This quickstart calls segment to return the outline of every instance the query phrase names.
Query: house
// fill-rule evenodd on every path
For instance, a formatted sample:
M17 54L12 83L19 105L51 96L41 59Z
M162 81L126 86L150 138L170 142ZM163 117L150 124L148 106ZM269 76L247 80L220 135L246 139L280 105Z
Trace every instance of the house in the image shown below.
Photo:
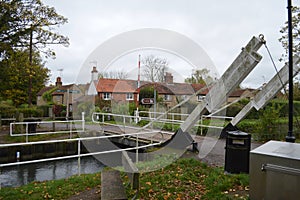
M84 84L73 84L63 85L60 77L57 77L55 85L43 88L38 94L37 99L37 105L45 105L50 101L57 105L64 105L68 107L68 112L72 112L74 103L77 103L96 100L95 102L100 108L107 107L111 107L111 103L123 104L126 103L135 103L136 105L145 103L149 105L153 104L153 101L146 103L139 100L139 94L142 89L148 87L152 87L157 91L158 97L161 101L168 109L189 98L191 102L195 103L203 101L209 90L204 84L174 83L172 74L168 72L165 75L164 82L154 82L142 81L138 84L137 80L98 78L99 76L96 67L93 67L91 74L91 79L90 83ZM250 98L253 97L253 89L238 89L230 94L227 101L229 103L234 101L242 96ZM197 93L197 95L193 94Z
M38 92L37 97L37 104L38 106L45 105L52 103L55 105L65 105L67 108L67 112L68 114L72 112L73 110L73 103L74 99L78 98L83 95L84 95L86 89L86 85L79 85L73 84L63 85L61 78L62 77L57 77L56 81L55 86L49 86L42 89Z
M147 87L151 86L152 87L157 91L158 95L159 98L162 99L165 104L168 108L170 108L187 99L193 95L199 90L205 87L205 85L201 84L178 83L173 82L173 78L172 74L167 72L164 78L165 82L161 83L147 83L141 86L141 89ZM202 101L208 91L207 89L203 89L199 94L192 98L191 99L192 102Z
M229 94L227 101L227 103L230 103L235 101L241 98L241 97L251 99L255 96L255 91L256 91L255 89L247 88L245 89L237 89L233 91L233 92Z
M100 100L109 101L113 101L117 103L132 102L137 103L138 99L137 81L136 80L114 79L100 78L98 82L96 87L98 95L100 99Z

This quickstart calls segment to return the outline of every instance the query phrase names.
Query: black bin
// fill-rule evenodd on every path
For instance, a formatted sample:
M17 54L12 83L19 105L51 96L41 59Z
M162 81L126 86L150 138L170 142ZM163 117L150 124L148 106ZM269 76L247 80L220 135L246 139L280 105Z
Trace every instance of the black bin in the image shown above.
M28 123L28 133L36 133L37 124L35 123ZM23 121L26 122L37 122L42 120L34 118L29 118Z
M225 172L230 173L249 173L249 157L251 146L251 135L247 133L240 131L228 131L227 133L225 151L226 149L225 156Z

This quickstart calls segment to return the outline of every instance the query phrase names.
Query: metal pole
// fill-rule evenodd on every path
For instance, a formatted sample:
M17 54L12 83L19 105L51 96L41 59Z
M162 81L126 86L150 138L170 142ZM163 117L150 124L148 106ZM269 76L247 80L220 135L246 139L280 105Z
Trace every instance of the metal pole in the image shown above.
M289 51L288 55L289 59L289 117L288 130L288 134L286 137L286 142L290 142L293 143L295 142L295 138L293 134L293 44L292 25L292 1L290 0L288 0L288 8L287 6L288 12L288 31Z

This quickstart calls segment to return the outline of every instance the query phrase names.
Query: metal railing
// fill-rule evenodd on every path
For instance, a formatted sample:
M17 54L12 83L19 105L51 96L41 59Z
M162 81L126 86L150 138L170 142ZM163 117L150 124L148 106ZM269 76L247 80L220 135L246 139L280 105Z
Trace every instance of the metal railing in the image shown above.
M67 159L77 158L78 160L78 175L82 174L81 173L80 160L81 157L91 156L110 153L120 152L125 151L136 150L136 162L138 162L138 150L144 148L160 145L163 141L160 142L152 143L144 145L139 145L138 135L145 134L149 134L153 132L138 132L134 133L125 133L121 135L110 135L93 137L79 138L70 139L52 140L47 141L29 142L22 143L4 144L0 144L0 148L19 146L35 145L42 144L58 143L67 142L77 142L78 144L77 153L72 155L49 158L24 161L18 161L18 158L16 158L17 162L6 163L4 164L0 164L0 169L3 167L15 166L20 165L37 163ZM105 139L110 138L123 137L126 136L135 136L136 138L136 146L127 148L110 150L101 151L86 153L81 153L82 142L84 141L93 140ZM0 189L1 187L1 179L0 181ZM21 156L20 154L16 156Z
M97 155L118 152L133 150L136 150L136 163L139 160L138 155L138 149L145 148L160 145L163 143L163 136L162 140L154 142L151 138L151 134L156 133L160 133L163 135L161 130L157 131L146 129L139 127L129 126L133 129L137 129L137 131L132 133L126 133L126 128L128 124L133 124L133 120L140 116L123 115L108 113L93 113L92 118L93 123L99 123L111 125L113 124L105 122L105 117L109 116L114 117L118 117L122 119L123 124L114 124L114 125L123 127L125 131L121 134L100 136L95 137L73 138L71 134L75 132L85 132L85 122L84 113L82 113L82 119L78 120L62 121L51 121L29 122L14 122L10 124L10 136L26 136L26 142L22 143L4 144L0 144L0 148L5 147L21 146L43 144L55 143L70 142L77 142L78 144L77 152L73 155L64 156L49 158L33 160L25 161L19 161L10 163L0 164L0 169L3 167L43 162L59 160L77 158L78 160L78 175L81 175L80 162L81 157ZM82 142L89 140L95 140L111 138L122 137L135 137L136 144L135 147L131 147L122 149L109 150L96 152L85 153L81 153ZM47 124L50 123L65 123L69 124L69 131L50 131L46 132L30 133L28 129L29 125L32 124L38 125L39 124ZM56 134L59 133L70 133L70 139L50 140L45 141L29 142L28 140L28 136L51 134ZM198 126L203 127L224 128L220 126L211 126L203 124L203 118L218 118L222 119L227 118L232 119L229 117L215 116L211 116L201 116ZM149 135L150 143L145 145L139 145L139 135ZM24 133L17 134L13 133L13 126L18 125L26 126ZM166 123L176 123L180 124L184 122L183 120L167 119L161 119L161 117L158 121ZM78 123L82 126L79 130L72 128L72 124ZM140 117L139 120L145 119L152 121L157 119L150 117ZM185 117L189 114L179 114ZM169 132L163 132L166 134L172 134ZM163 113L156 113L157 115ZM1 180L0 182L0 189L1 187Z
M14 122L10 123L10 136L17 137L21 136L25 136L26 138L26 142L29 142L28 137L31 136L43 135L54 134L62 134L67 133L70 135L70 139L72 138L72 134L74 133L83 132L85 131L85 115L83 111L82 116L83 117L79 120L75 120L57 121L42 121ZM55 124L64 124L68 130L54 131L49 131L35 132L37 131L31 132L30 130L32 125L33 126L35 130L37 126L46 125L55 126ZM19 132L21 133L14 133L14 128L16 129L17 126L21 131ZM24 125L25 125L25 133L22 133L21 129L22 130ZM76 128L72 126L76 124L80 124ZM61 128L62 126L58 127Z
M126 119L128 119L129 123L127 124L134 124L133 122L137 123L142 120L148 121L150 122L167 123L172 124L172 131L175 131L174 125L181 125L189 115L190 114L180 113L165 113L161 112L141 111L136 111L135 116L127 115L123 115L111 113L93 113L93 117L92 118L94 123L99 123L108 125L112 125L116 126L121 127L125 130L127 126ZM222 123L219 125L205 125L204 122L205 119L210 119L231 120L234 118L232 117L225 116L209 115L201 115L199 119L195 124L194 127L200 127L200 135L204 135L203 130L205 128L223 129L224 127ZM113 124L105 121L111 121L111 120L116 117L122 117L122 122L118 124ZM105 118L110 118L109 120L105 120ZM136 127L136 129L140 129L140 127ZM148 115L146 116L141 116L141 114L144 115ZM134 126L130 128L135 128ZM180 121L179 119L175 118L180 118ZM153 126L151 126L152 128L153 130Z

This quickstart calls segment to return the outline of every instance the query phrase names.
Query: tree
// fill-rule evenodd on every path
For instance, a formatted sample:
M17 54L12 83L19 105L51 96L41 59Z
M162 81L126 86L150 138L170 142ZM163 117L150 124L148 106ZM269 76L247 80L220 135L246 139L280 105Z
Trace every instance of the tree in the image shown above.
M186 78L185 81L187 83L195 83L204 84L208 84L212 83L213 79L209 74L209 70L205 68L200 70L195 70L193 74L192 73L192 77Z
M292 20L293 28L292 26L293 32L293 54L296 55L296 54L299 55L300 51L300 8L295 6L292 9ZM282 44L285 50L285 52L282 56L280 60L281 61L287 61L288 55L288 44L289 46L288 39L288 22L286 22L284 27L281 28L280 32L282 35L282 36L279 40Z
M156 57L153 55L152 55L145 57L142 61L143 72L143 76L148 80L154 82L164 82L164 76L166 71L168 67L168 62L167 60L162 58Z
M2 70L0 74L0 82L1 88L0 93L0 97L3 97L7 99L11 99L17 106L28 102L28 87L29 81L28 77L32 75L32 84L33 82L32 93L34 97L49 79L49 69L45 68L43 64L40 56L37 52L33 54L33 59L31 68L29 67L28 56L28 51L18 50L11 54L9 58L5 59L1 62L2 66Z
M108 72L103 72L99 74L99 77L102 78L120 79L126 79L128 78L128 74L126 72L122 71L106 71Z
M9 52L14 49L19 48L30 48L30 46L46 54L46 56L56 56L52 49L46 47L50 44L58 44L69 45L69 39L62 35L58 34L54 28L67 23L67 19L61 15L57 14L54 8L45 5L39 0L2 0L0 4L0 58L4 59L3 58L9 55Z
M3 70L3 66L9 67L5 61L10 59L16 55L15 52L18 51L27 52L28 63L21 65L28 70L28 84L27 82L28 90L28 104L31 105L33 93L33 85L35 80L34 71L34 67L35 63L33 62L34 52L41 52L45 54L46 58L51 57L55 57L54 51L48 46L52 44L61 44L67 46L69 43L69 39L62 35L58 34L55 28L66 23L67 19L61 15L57 14L54 8L45 5L39 0L2 0L0 3L0 12L1 10L0 19L0 66ZM22 60L24 55L22 54Z

